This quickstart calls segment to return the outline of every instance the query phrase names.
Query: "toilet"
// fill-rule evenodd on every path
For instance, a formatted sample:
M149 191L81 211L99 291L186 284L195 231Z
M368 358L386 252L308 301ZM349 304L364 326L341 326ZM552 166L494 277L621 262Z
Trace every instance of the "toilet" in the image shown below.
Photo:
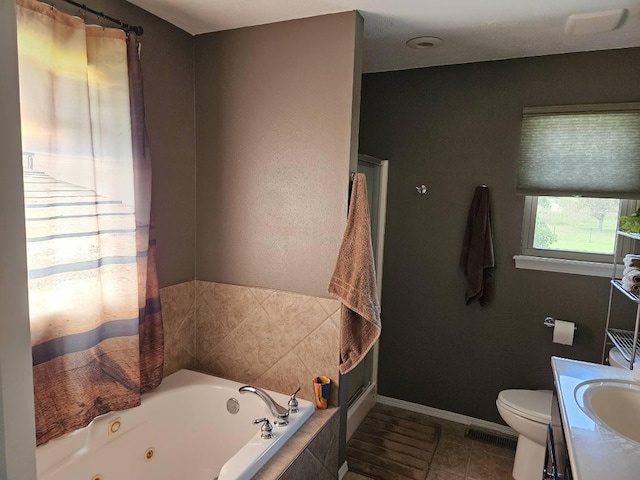
M612 347L609 352L608 361L609 359L609 365L615 367L629 369L629 363L623 356L617 347ZM634 363L634 369L640 367L640 359L636 359Z
M497 408L504 421L518 433L518 440L512 475L515 480L540 480L543 471L546 448L546 444L548 425L551 421L552 392L547 390L534 390L512 389L500 392L496 401Z
M514 430L518 433L517 449L512 473L514 480L540 480L544 466L548 425L551 421L552 392L545 390L533 390L511 389L500 392L496 401L497 408L504 421ZM628 363L617 348L613 347L609 352L609 364L614 367L628 368ZM640 358L634 364L636 368L640 368Z

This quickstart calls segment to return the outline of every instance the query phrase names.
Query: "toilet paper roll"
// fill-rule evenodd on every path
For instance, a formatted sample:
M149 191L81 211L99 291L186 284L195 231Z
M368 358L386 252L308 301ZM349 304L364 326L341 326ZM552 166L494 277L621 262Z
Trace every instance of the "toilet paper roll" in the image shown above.
M575 323L556 319L554 328L553 337L553 342L556 343L566 345L572 345L574 336L575 328Z

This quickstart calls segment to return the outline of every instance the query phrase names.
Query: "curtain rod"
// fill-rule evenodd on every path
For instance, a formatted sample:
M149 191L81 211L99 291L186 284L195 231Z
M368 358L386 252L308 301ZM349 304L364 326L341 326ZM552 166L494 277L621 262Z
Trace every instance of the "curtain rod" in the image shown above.
M115 18L93 9L88 7L84 4L79 3L73 0L61 0L67 3L73 5L79 8L84 12L88 12L102 19L104 19L116 24L123 30L128 33L128 32L132 32L139 36L143 35L144 31L142 26L133 26Z

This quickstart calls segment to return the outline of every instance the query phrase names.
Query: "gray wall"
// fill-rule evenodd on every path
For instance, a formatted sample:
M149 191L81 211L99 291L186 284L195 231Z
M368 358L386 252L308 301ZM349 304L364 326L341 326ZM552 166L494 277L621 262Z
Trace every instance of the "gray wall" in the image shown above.
M88 5L95 10L102 11L129 24L143 26L141 57L144 77L146 121L150 139L153 171L153 199L158 237L158 274L161 287L194 279L195 272L195 136L193 38L190 34L123 0L92 0ZM62 2L55 2L56 8L77 15L78 9ZM87 15L88 22L96 21L95 17Z
M345 224L350 160L355 157L358 125L353 112L359 93L360 59L356 54L362 19L356 12L344 13L196 36L197 194L197 279L284 290L325 297Z
M515 269L512 257L519 252L522 222L523 200L515 195L516 165L522 107L528 106L631 101L640 101L640 48L482 63L365 75L363 79L360 142L361 152L390 160L382 306L383 329L380 346L379 389L380 394L492 421L500 421L494 403L499 391L508 388L551 388L550 355L555 355L600 362L609 288L605 278L521 270ZM488 307L465 306L463 279L458 263L466 217L475 186L484 182L491 188L496 256L496 298ZM573 347L552 344L551 331L541 324L547 315L578 322L578 331ZM618 298L622 311L619 322L632 329L633 307ZM423 196L416 195L415 186L425 183L429 191Z
M27 294L26 260L20 131L15 13L14 1L2 1L0 5L0 114L0 144L2 148L0 156L0 360L0 479L36 479L35 452L35 433L33 409L33 391Z

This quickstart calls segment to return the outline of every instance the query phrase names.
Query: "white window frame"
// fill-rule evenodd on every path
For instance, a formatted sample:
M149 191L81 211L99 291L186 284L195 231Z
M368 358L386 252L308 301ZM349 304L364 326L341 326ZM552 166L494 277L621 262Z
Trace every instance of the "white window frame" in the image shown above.
M557 250L537 249L533 247L538 196L526 196L523 217L522 242L521 255L514 256L516 268L595 276L611 277L613 272L613 254L603 254ZM615 246L617 259L621 259L623 254L633 251L634 245L628 238L618 237ZM640 202L636 200L620 199L620 208L619 215L629 215L638 209ZM618 275L621 271L621 267L617 266Z

